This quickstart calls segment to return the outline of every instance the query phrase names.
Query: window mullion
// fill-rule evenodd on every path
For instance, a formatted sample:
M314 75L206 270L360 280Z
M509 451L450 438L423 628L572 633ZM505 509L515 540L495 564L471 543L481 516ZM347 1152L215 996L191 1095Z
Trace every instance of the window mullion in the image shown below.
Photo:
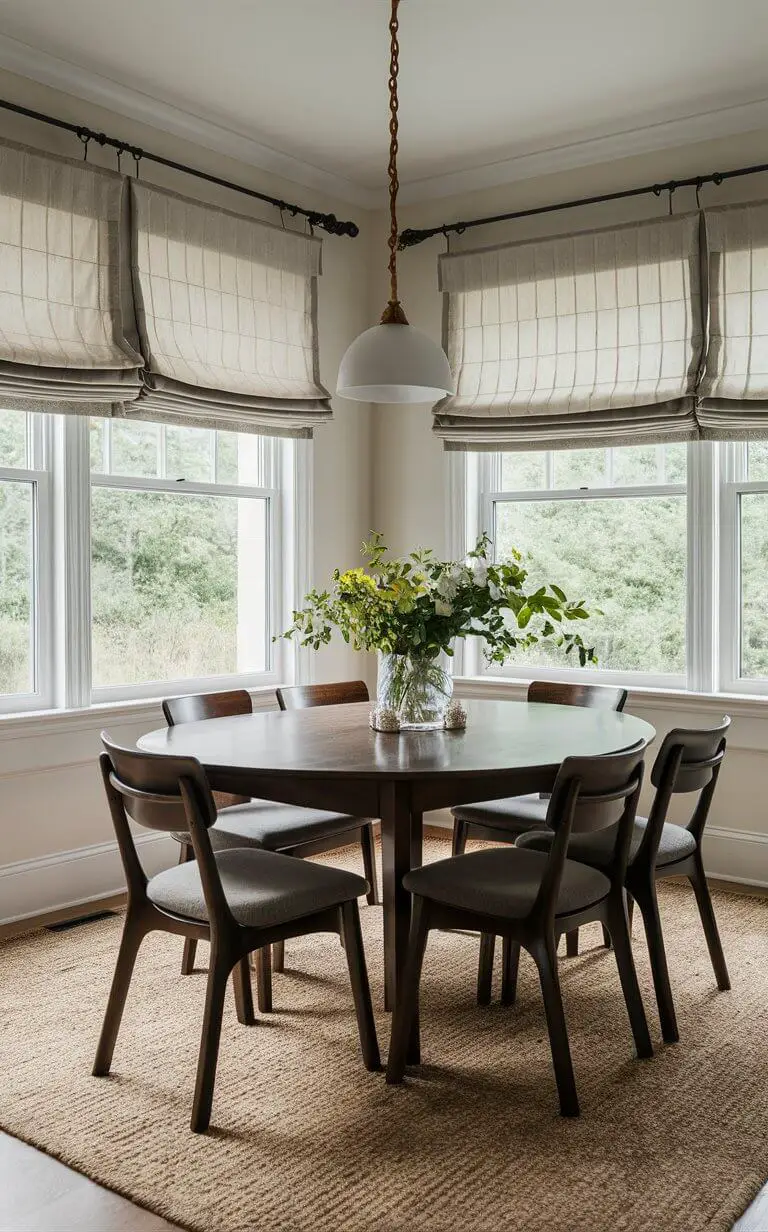
M723 692L733 688L740 675L741 644L740 559L740 512L739 483L747 477L746 448L742 443L720 444L719 493L719 509L720 531L719 556L720 579L719 592L719 658L717 688Z
M57 705L67 708L78 708L90 705L91 668L90 519L89 419L84 416L60 416L55 426L53 479L55 516L53 527L55 606L59 618L56 622L55 657L55 684Z
M688 445L687 549L686 607L687 687L695 691L710 693L717 688L718 614L716 608L718 585L718 460L717 446L712 442L696 442Z

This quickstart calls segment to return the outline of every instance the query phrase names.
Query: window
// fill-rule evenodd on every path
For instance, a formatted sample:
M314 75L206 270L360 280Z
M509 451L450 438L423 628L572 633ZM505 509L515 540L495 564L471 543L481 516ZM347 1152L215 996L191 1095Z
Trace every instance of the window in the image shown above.
M10 698L15 709L41 708L50 703L49 639L50 631L47 615L51 600L48 568L49 550L42 528L48 526L50 513L50 483L45 464L47 451L42 418L19 411L0 409L0 698Z
M502 452L464 455L466 493L477 492L477 500L467 502L466 542L487 529L500 556L514 546L526 555L531 583L554 580L571 596L601 610L586 627L600 664L589 672L602 680L709 691L768 693L768 441L749 444L675 444L542 452ZM557 652L537 647L522 653L502 670L511 676L570 675ZM487 671L479 647L468 648L463 670L469 674Z
M293 668L280 660L284 644L271 644L294 600L296 504L303 444L259 436L135 421L49 416L8 410L0 412L0 709L9 711L124 699L231 682L250 685L286 678ZM55 513L48 491L57 492Z

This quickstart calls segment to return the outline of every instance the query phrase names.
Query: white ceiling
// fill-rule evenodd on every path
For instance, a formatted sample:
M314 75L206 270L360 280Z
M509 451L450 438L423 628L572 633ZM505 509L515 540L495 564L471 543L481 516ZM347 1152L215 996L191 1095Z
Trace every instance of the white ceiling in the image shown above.
M768 3L764 0L572 0L403 0L401 7L401 180L412 199L517 177L559 151L580 149L579 162L597 161L608 137L614 150L649 149L768 124ZM64 0L0 0L0 64L158 124L194 135L198 119L205 144L247 151L252 160L306 184L322 184L366 205L378 199L385 180L387 130L388 0Z

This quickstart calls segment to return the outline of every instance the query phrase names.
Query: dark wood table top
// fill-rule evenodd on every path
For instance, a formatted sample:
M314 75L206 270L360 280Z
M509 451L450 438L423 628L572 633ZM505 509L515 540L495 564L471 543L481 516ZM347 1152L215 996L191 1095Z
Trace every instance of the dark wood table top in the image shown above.
M139 746L146 751L193 756L212 769L247 770L270 776L376 779L380 780L422 780L440 776L479 776L518 769L554 770L570 755L602 755L623 750L641 740L652 741L656 731L649 723L630 715L588 708L506 701L473 700L467 702L468 724L464 731L407 732L395 734L373 732L368 725L369 702L213 719L156 730L140 738Z

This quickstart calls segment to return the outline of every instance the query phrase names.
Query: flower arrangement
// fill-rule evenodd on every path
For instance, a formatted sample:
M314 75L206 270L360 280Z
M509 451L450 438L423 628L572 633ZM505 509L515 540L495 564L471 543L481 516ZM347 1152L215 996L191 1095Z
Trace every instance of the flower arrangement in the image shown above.
M439 561L430 549L420 549L401 559L390 558L381 535L375 532L362 548L368 566L334 572L330 589L310 591L302 609L293 612L293 624L283 635L315 649L329 642L335 628L355 650L380 652L379 705L398 712L402 726L435 727L437 712L443 713L451 695L450 678L439 662L442 655L452 656L455 638L480 637L488 662L502 663L517 649L544 642L561 648L567 656L575 651L581 666L595 661L595 652L571 626L590 617L583 600L571 601L555 583L529 590L522 555L515 550L503 561L493 561L491 540L485 533L463 561Z

